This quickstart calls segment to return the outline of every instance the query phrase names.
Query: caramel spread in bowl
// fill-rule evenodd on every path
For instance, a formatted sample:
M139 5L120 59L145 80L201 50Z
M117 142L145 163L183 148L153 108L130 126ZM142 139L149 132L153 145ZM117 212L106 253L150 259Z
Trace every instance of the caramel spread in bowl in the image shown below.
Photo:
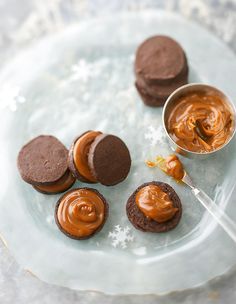
M173 218L176 213L179 209L174 207L172 202L169 197L168 194L161 190L159 186L153 185L148 185L139 190L137 194L136 193L135 201L139 209L144 213L146 217L150 218L160 223L165 222Z
M216 150L224 145L231 138L234 128L233 114L231 109L227 102L216 93L209 91L201 91L199 92L190 92L176 100L170 111L167 121L167 130L172 139L181 147L192 152L205 153Z

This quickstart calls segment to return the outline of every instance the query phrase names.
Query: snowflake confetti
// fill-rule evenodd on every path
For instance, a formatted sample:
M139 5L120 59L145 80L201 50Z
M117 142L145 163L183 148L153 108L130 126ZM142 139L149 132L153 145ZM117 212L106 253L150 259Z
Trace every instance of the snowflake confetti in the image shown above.
M119 225L116 225L114 231L108 233L110 234L107 236L113 239L112 244L112 246L116 248L117 247L119 246L124 249L127 247L127 243L133 241L135 237L130 234L130 228L127 226L123 228Z
M148 131L145 135L145 139L146 139L150 140L151 146L154 146L158 144L158 143L162 143L165 142L165 136L164 131L161 125L157 128L152 127L154 126L150 126L148 127Z
M90 65L83 59L82 58L79 62L71 67L72 76L71 77L71 81L75 81L80 80L84 82L87 82L92 75L92 72L91 65Z
M107 58L100 58L100 59L91 63L86 61L85 59L80 59L77 64L71 66L71 77L69 78L69 82L77 81L79 80L83 82L83 83L87 83L90 79L98 76L103 73L103 69L106 68L109 63L109 59Z
M14 86L10 84L3 84L0 88L0 109L4 109L8 108L12 111L16 111L17 109L17 105L26 102L25 97L22 96L20 92L20 88L18 86Z

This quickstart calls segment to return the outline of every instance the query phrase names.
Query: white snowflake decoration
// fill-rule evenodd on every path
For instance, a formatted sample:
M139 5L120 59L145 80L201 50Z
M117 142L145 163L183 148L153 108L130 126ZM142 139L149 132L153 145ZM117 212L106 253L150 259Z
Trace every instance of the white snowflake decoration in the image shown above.
M114 230L111 233L110 231L108 237L112 238L113 239L112 244L112 246L116 248L116 247L120 245L121 247L121 248L125 249L127 247L127 243L132 241L134 240L134 236L130 234L130 228L127 226L123 228L119 225L116 225Z
M150 126L148 127L148 131L145 135L145 139L149 139L152 147L158 144L166 142L165 141L165 136L164 131L161 125L157 128L152 127L154 126Z
M79 80L85 82L87 82L92 75L92 72L91 65L90 65L83 59L82 58L79 62L71 67L72 75L70 80L72 81L76 81Z
M104 68L109 64L109 59L107 58L100 58L100 59L96 61L91 63L86 61L85 59L80 59L77 64L73 65L72 64L71 70L72 74L69 80L70 81L77 81L79 80L83 82L83 83L87 83L90 79L98 76L102 73Z
M17 109L17 105L26 102L25 97L22 96L20 92L20 88L18 86L14 86L10 84L3 84L0 88L0 109L3 109L8 108L12 111L16 111Z

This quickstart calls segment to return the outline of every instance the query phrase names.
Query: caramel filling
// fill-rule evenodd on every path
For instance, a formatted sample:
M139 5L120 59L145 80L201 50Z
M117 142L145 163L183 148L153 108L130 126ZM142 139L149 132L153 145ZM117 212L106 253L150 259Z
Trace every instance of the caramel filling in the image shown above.
M75 181L75 179L69 171L67 171L62 178L58 180L58 181L51 185L47 185L33 186L37 189L44 192L51 193L57 193L65 191L71 187Z
M161 188L155 185L148 185L139 190L137 194L136 193L135 201L139 209L143 212L145 216L154 220L160 223L165 222L173 218L176 213L179 209L174 207L172 202L170 199L168 194L161 190Z
M228 104L216 94L209 92L194 92L180 98L173 107L167 121L167 128L170 135L175 142L181 147L194 152L204 153L212 151L224 145L229 140L232 135L234 125L232 112Z
M91 172L88 163L88 153L91 145L97 136L101 134L101 132L95 131L89 131L80 137L76 142L74 146L73 153L73 158L76 169L78 170L80 174L91 182L95 182L97 181Z
M77 189L71 192L70 192L63 197L58 208L57 215L58 221L62 228L68 233L74 236L79 237L85 237L90 235L97 230L99 226L103 223L105 214L105 209L103 200L97 195L94 191L86 189Z

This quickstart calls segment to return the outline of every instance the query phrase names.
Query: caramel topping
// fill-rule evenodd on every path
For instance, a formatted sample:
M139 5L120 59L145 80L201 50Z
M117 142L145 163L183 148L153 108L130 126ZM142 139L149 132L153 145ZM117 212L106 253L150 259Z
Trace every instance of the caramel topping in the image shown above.
M164 163L166 168L165 173L177 180L182 180L182 179L184 176L184 169L182 164L179 159L176 155L169 155L164 161Z
M97 193L91 190L85 189L75 189L74 191L70 192L62 197L60 204L57 211L57 215L58 221L61 226L65 231L74 236L79 237L85 237L90 235L97 230L99 226L103 223L105 210L104 203L103 201Z
M234 124L232 112L228 104L216 94L209 92L194 92L178 98L179 99L173 107L167 121L167 128L170 135L177 144L183 148L195 152L203 153L212 151L224 145L231 137L233 130Z
M58 181L51 185L47 185L33 186L37 189L44 192L51 193L57 193L65 191L72 186L72 185L75 181L75 179L69 171L67 171L62 178L58 180Z
M91 172L88 163L88 153L91 145L97 136L101 134L101 132L95 131L89 131L80 137L76 142L73 151L74 164L81 175L87 179L92 182L96 182L97 181Z
M156 185L149 185L140 189L136 195L135 200L135 201L140 210L144 213L145 216L154 220L160 223L165 222L173 218L176 213L179 209L174 207L172 202L170 199L168 194L161 190L161 188Z

